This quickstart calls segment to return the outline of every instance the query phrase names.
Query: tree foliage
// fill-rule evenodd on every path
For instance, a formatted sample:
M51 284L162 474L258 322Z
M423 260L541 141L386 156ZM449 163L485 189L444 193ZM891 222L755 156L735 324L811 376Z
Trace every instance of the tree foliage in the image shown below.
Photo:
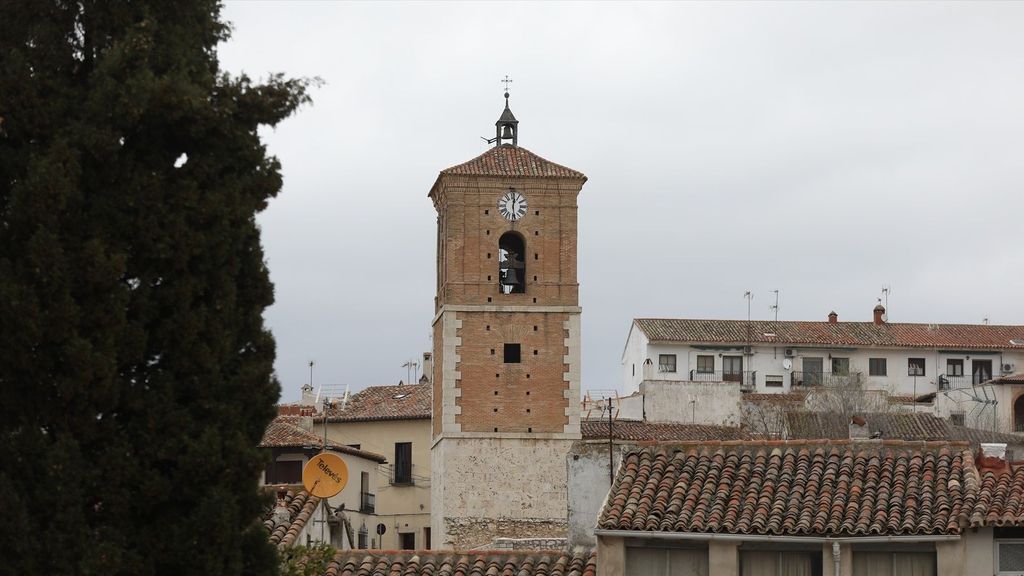
M219 19L220 5L210 0L132 2L11 0L5 3L0 22L0 504L7 517L0 525L5 574L254 574L275 572L276 559L256 521L262 506L255 485L263 462L256 447L280 391L272 372L275 345L261 318L273 297L254 217L282 186L278 162L267 153L256 132L259 125L275 125L306 101L306 81L273 77L261 84L219 72L215 47L230 31Z

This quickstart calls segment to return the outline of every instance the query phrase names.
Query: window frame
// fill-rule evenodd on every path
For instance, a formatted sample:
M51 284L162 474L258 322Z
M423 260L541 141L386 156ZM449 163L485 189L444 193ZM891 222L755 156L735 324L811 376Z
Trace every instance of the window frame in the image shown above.
M926 369L927 359L918 357L909 357L907 364L907 376L917 376L921 377L926 376Z
M714 373L715 369L715 355L702 355L700 354L696 356L696 372L706 374ZM701 367L702 361L706 362L706 361L710 360L710 369L706 369Z
M659 354L658 373L676 373L678 365L677 360L677 354ZM669 364L665 361L671 359L671 364Z
M876 357L874 358L869 358L869 376L882 377L887 377L887 358L883 357ZM877 370L879 362L880 363L881 371Z
M832 357L831 359L830 366L832 374L838 376L850 376L850 357ZM840 368L838 371L836 367ZM845 367L842 365L845 364Z
M946 360L946 376L953 376L960 377L964 376L964 359L948 358ZM951 366L955 368L952 373L950 370ZM958 374L957 371L958 368Z
M410 485L414 483L412 475L412 442L395 442L395 460L393 466L393 472L391 476L391 485ZM407 455L402 454L407 451Z

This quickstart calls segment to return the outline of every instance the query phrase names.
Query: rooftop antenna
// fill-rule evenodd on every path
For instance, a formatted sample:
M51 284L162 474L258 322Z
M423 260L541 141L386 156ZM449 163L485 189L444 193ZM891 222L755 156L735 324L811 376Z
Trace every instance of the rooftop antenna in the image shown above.
M774 304L769 308L774 312L774 321L776 322L778 321L779 299L779 289L770 291L774 294L775 300Z
M887 320L889 312L888 296L892 292L891 285L885 283L881 290L882 298L878 301L884 306L886 310L885 314Z
M309 384L312 389L313 387L313 375L314 361L310 360L308 364L310 372ZM318 389L314 401L314 406L319 402L321 391L322 390Z
M751 329L752 329L751 322L751 302L753 298L753 292L748 290L744 294L744 298L748 300L747 313L747 348L745 352L748 354L752 354L752 346L751 342L752 338Z
M409 383L412 384L416 383L418 364L414 359L410 359L401 366L407 369L407 378ZM411 372L412 378L409 377Z

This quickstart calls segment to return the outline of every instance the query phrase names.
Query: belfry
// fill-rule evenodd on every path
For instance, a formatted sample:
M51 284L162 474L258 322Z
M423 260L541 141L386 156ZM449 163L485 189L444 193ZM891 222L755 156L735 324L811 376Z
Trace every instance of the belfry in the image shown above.
M479 157L441 171L429 193L437 213L437 286L433 332L432 482L431 487L432 530L437 547L465 549L484 545L499 537L564 537L566 533L566 456L572 442L580 437L580 314L577 275L577 197L587 178L584 174L547 160L519 146L519 122L511 112L506 91L505 107L496 123L494 146Z

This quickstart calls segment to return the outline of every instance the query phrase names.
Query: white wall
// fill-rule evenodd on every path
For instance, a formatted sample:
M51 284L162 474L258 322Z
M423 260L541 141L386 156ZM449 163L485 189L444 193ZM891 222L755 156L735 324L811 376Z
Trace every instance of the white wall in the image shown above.
M731 426L739 426L741 419L741 399L743 395L738 386L731 383L651 380L641 383L641 391L644 397L644 407L647 420L653 422L674 422Z
M756 391L760 393L781 393L790 391L792 371L804 372L804 358L821 357L824 373L831 373L831 358L849 358L850 372L860 372L869 389L883 390L893 394L924 394L937 391L937 376L946 374L948 359L962 359L965 382L969 383L973 362L979 360L991 360L994 377L1000 376L1002 364L1011 364L1016 372L1024 372L1024 353L1014 352L987 354L949 352L944 354L935 349L889 348L817 348L781 345L776 347L761 345L753 347L753 354L744 358L744 371L756 371ZM719 373L723 366L722 357L728 355L743 355L743 346L722 346L711 349L702 349L682 343L646 343L639 329L633 329L628 338L622 361L624 391L628 394L639 388L640 380L683 381L691 379L691 370L696 370L698 354L714 356L714 370ZM869 376L869 358L886 358L886 376ZM659 371L659 356L663 354L676 354L676 373ZM909 374L908 362L910 358L925 358L925 375L915 378ZM770 388L764 384L768 375L782 376L783 386ZM645 379L642 368L648 357L652 361ZM784 364L788 357L792 367L786 369ZM634 364L637 368L637 376L631 376ZM787 349L791 350L792 356L785 355Z

